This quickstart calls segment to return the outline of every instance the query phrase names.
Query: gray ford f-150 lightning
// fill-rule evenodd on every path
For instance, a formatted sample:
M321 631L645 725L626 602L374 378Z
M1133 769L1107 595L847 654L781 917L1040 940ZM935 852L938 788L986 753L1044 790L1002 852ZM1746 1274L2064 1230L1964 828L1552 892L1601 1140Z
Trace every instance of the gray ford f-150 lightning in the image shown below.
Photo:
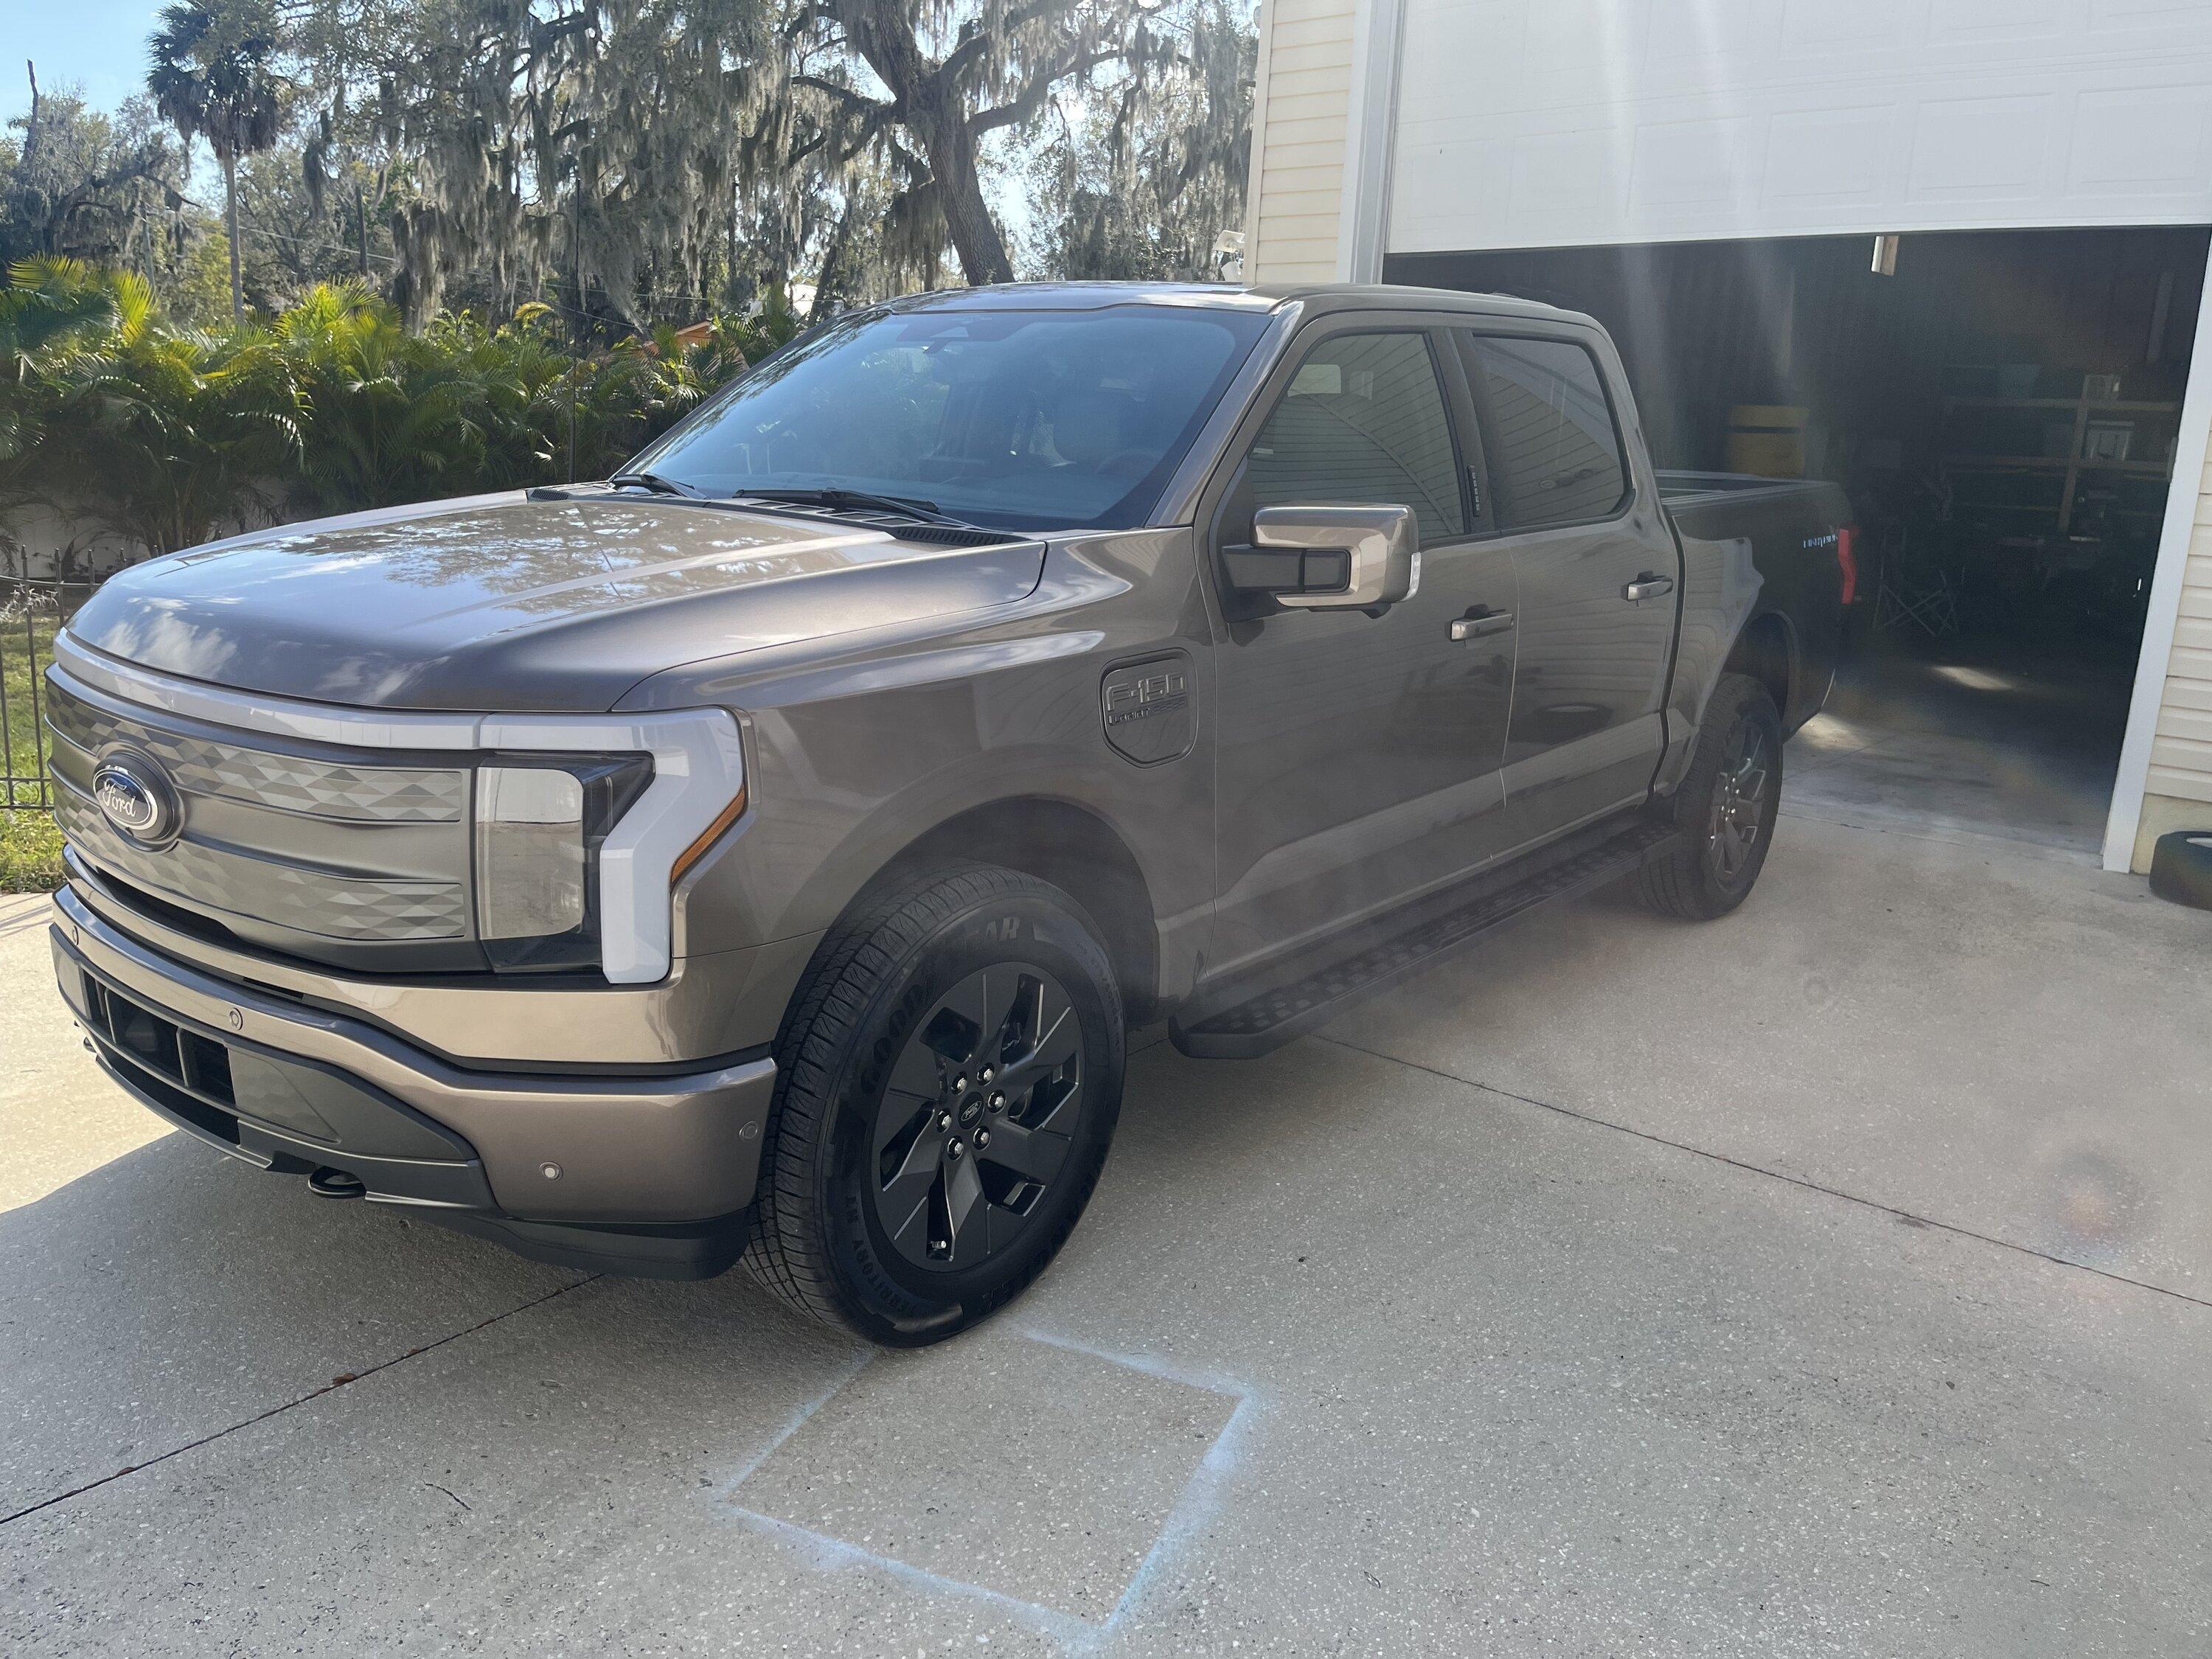
M1404 289L1063 285L956 291L865 307L810 333L741 377L613 479L289 525L154 561L109 580L57 641L50 714L68 871L51 927L58 981L103 1066L154 1111L233 1156L561 1262L661 1277L717 1273L741 1257L794 1304L885 1344L933 1341L1003 1306L1043 1268L1078 1222L1108 1153L1132 1025L1160 1021L1188 1054L1258 1054L1537 905L1627 874L1672 915L1717 917L1751 890L1774 830L1784 739L1827 695L1851 568L1848 506L1833 486L1653 472L1613 347L1589 319L1505 298Z

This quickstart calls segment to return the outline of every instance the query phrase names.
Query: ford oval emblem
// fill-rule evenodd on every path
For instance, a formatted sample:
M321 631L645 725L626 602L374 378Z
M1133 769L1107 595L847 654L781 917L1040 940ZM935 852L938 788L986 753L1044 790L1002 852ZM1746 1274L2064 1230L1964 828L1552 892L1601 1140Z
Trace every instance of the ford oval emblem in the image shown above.
M119 754L104 759L93 774L93 791L95 802L110 823L141 845L158 848L173 840L181 827L180 812L173 788L157 764L140 754Z

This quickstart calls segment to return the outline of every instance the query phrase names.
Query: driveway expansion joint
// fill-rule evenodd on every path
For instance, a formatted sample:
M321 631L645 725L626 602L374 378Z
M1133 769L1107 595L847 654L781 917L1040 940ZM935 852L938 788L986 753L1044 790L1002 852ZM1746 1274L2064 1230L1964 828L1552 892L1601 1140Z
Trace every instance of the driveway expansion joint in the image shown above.
M341 1373L325 1384L260 1413L90 1481L0 1516L2 1528L223 1439L240 1431L278 1417L310 1402L532 1310L604 1277L595 1273L554 1289L520 1304L356 1371ZM466 1510L468 1506L455 1496L454 1501Z
M1557 1103L1519 1093L1319 1032L1311 1039L1584 1123L1872 1211L1911 1226L1939 1231L2003 1250L2212 1311L2212 1300L2062 1256L1937 1218L1908 1211L1864 1196Z

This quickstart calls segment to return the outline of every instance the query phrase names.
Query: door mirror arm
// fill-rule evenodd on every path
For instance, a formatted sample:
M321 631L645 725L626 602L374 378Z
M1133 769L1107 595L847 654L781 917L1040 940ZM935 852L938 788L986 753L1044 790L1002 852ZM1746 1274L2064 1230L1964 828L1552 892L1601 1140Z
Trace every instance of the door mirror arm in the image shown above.
M1379 616L1392 605L1411 597L1418 588L1419 555L1417 520L1407 507L1282 506L1259 508L1254 514L1252 544L1222 549L1222 566L1226 584L1239 592L1266 596L1285 609L1361 610Z

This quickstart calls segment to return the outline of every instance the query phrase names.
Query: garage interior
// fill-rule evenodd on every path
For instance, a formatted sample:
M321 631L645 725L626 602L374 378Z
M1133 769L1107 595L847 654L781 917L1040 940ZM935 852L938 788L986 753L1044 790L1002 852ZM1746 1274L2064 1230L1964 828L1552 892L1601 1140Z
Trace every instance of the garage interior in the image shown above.
M1857 514L1858 587L1847 664L1826 711L1792 746L1794 810L1989 834L2094 860L2104 830L2141 643L2211 236L2203 228L1943 232L1390 257L1385 280L1527 296L1595 314L1620 343L1654 456L1662 468L1828 477L1845 484Z

